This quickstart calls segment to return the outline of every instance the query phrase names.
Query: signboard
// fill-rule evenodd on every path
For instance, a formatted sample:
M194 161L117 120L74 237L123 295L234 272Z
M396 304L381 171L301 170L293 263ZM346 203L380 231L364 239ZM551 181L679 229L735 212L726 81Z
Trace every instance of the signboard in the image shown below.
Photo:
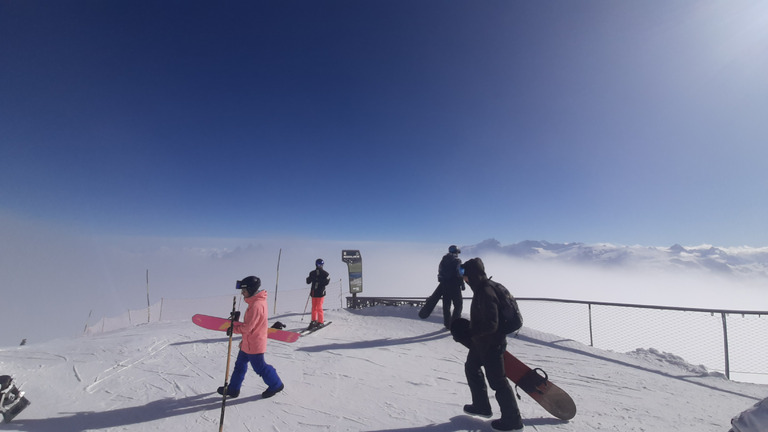
M355 294L363 291L362 270L362 258L359 250L342 250L342 261L348 264L349 284L350 293Z

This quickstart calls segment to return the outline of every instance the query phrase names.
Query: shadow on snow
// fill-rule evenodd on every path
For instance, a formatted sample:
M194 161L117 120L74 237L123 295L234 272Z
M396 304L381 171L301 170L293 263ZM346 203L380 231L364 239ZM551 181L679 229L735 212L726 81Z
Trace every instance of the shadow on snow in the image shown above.
M383 338L374 340L350 342L351 343L336 343L297 348L296 351L315 352L330 350L348 350L372 348L411 344L418 343L422 343L443 338L450 337L450 333L442 329L437 331L421 335L395 339L389 338Z
M142 406L136 406L96 412L91 411L68 413L64 416L45 419L15 419L12 423L0 425L0 430L9 430L36 432L79 432L108 429L154 421L171 417L221 409L221 397L217 395L206 394L186 397L178 399L174 398L166 398L150 402ZM229 407L262 399L261 394L240 399L231 399L226 402Z
M414 432L418 431L435 432L484 432L490 429L490 420L484 420L466 415L464 416L454 416L447 423L425 425L403 428L380 429L374 430L367 430L364 432ZM532 418L523 420L524 426L532 426L555 425L569 423L566 421L549 418Z

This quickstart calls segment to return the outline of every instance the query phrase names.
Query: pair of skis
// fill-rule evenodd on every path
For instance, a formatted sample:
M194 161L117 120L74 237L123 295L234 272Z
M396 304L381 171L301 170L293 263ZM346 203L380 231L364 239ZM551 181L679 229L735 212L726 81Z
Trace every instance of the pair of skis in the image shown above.
M332 323L332 321L329 321L324 323L316 325L317 326L311 326L306 329L300 331L299 333L302 337L303 336L313 333L325 327L326 327Z

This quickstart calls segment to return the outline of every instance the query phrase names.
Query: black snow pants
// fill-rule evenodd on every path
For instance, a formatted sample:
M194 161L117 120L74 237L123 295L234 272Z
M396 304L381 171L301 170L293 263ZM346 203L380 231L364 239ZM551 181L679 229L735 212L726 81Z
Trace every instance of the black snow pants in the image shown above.
M444 284L444 290L442 302L443 310L444 324L447 329L450 329L450 326L453 320L460 318L463 310L463 303L461 287L460 285L454 285ZM453 311L451 311L451 303L453 306Z
M485 380L486 376L490 387L495 391L495 396L500 408L502 422L515 424L522 420L514 393L505 374L503 356L506 349L506 344L491 346L486 346L473 344L470 348L465 365L465 372L472 398L472 405L479 408L490 408L490 404ZM485 376L481 370L485 368Z

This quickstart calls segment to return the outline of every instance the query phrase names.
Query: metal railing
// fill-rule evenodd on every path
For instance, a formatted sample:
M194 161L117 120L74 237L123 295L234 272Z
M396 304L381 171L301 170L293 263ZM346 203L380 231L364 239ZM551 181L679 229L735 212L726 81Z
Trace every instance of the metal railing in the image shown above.
M739 316L743 318L749 316L761 318L765 315L768 315L768 311L751 311L720 309L711 309L679 307L601 302L559 299L537 298L518 298L518 302L551 302L565 304L572 304L583 305L587 307L589 335L589 345L595 347L595 335L594 310L596 306L611 308L616 308L661 311L668 311L703 314L719 319L722 331L722 336L723 370L726 377L731 379L731 351L729 347L729 343L728 320L731 315ZM675 327L674 331L679 332L681 331L690 332L695 330L688 328L683 330Z
M350 297L346 297L347 301L347 309L358 309L380 305L393 306L398 306L405 305L421 307L425 304L427 298L419 297L363 297L354 296Z
M692 308L558 299L517 297L526 327L568 338L599 348L621 351L630 351L642 346L666 349L678 355L686 355L686 361L697 361L706 368L722 372L729 380L735 371L740 374L768 376L768 371L763 359L768 357L768 344L763 343L768 335L768 311L754 311ZM421 307L427 298L407 297L347 297L347 308L360 308L378 305L407 305ZM734 356L738 363L738 370L732 370ZM735 328L729 331L729 324L733 324Z

